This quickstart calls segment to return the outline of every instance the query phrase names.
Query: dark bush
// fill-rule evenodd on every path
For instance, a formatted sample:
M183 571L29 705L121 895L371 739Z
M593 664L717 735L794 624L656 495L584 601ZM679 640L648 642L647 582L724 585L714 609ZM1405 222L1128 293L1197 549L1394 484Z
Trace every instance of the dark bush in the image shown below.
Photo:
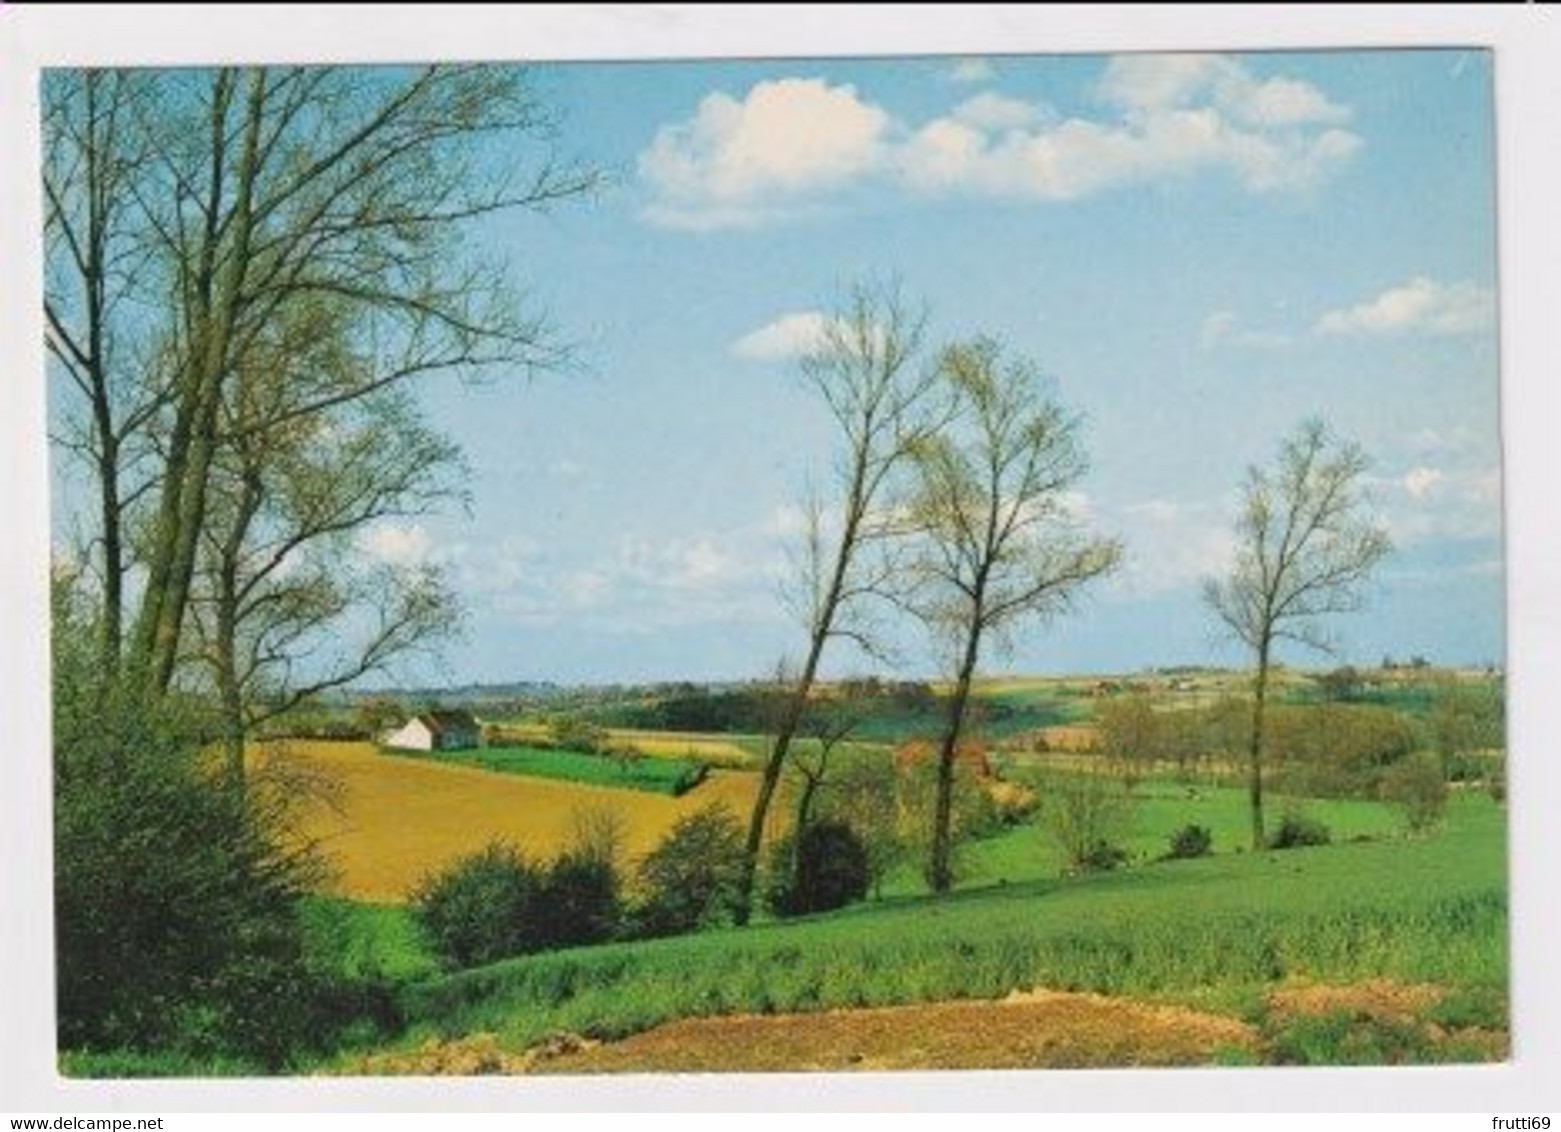
M637 933L653 936L679 934L732 921L739 901L745 830L726 806L716 803L681 818L641 864L637 876L641 893L635 914Z
M1268 848L1279 850L1329 844L1331 840L1331 833L1327 825L1317 819L1298 814L1291 813L1284 815L1279 826L1268 837Z
M1077 862L1077 866L1081 871L1092 872L1113 870L1127 862L1129 855L1124 848L1104 840L1096 840Z
M610 861L584 854L565 854L553 862L546 874L541 910L546 915L543 927L547 944L556 948L607 941L617 932L620 920L620 906L618 878Z
M521 954L600 942L617 935L621 917L618 879L610 861L584 853L566 853L548 866L533 862L511 846L496 842L424 881L411 895L411 911L432 948L448 964L459 967L481 965Z
M546 944L545 871L511 846L495 842L477 853L461 859L445 871L426 878L411 895L410 904L413 915L434 951L447 963L462 967L482 964L539 949Z
M797 837L787 837L777 844L774 852L775 882L767 894L767 902L774 913L781 916L792 916L832 910L866 897L870 879L868 852L860 837L845 822L821 821L810 825Z
M58 1044L62 1050L159 1052L211 1061L239 1058L275 1071L288 1065L302 1049L326 1038L314 1008L322 983L306 952L301 907L319 871L310 856L287 848L279 794L258 781L242 792L219 778L204 751L202 730L174 708L156 711L102 683L92 645L96 634L59 608L55 611L54 880Z
M1171 859L1184 859L1204 857L1212 853L1212 833L1207 827L1189 823L1171 836L1167 857Z

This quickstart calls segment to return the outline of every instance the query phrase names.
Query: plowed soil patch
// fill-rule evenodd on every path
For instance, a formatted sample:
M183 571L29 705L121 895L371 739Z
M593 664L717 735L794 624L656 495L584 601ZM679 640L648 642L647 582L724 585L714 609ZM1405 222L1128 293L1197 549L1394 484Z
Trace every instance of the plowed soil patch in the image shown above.
M1096 995L1038 992L999 1001L967 1001L804 1014L683 1019L616 1042L567 1049L535 1059L529 1071L549 1073L892 1070L1185 1065L1210 1063L1222 1047L1254 1048L1257 1039L1250 1027L1235 1019Z
M1271 1011L1280 1016L1308 1015L1319 1016L1342 1012L1387 1021L1413 1020L1442 999L1442 988L1427 984L1403 984L1380 978L1353 984L1337 985L1319 984L1284 988L1273 992L1269 999Z

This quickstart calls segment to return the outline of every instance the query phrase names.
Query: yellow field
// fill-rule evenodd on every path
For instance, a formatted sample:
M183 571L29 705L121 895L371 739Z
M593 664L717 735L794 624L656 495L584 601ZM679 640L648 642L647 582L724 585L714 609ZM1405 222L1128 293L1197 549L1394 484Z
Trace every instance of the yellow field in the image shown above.
M552 856L568 841L574 813L581 808L610 807L623 816L627 854L634 859L650 850L678 818L715 800L725 801L742 821L751 808L758 779L750 773L713 770L704 783L681 798L497 773L475 768L380 755L370 743L294 742L272 744L256 758L318 781L326 788L321 797L304 800L300 812L303 835L318 842L336 874L331 888L340 895L376 902L402 902L419 879L497 838L507 840L538 856Z
M623 728L608 728L608 743L616 747L626 747L645 755L655 757L695 758L716 766L739 767L755 762L755 757L741 746L728 740L701 733L652 731ZM506 742L521 742L547 738L549 727L536 723L504 723L499 726Z
M729 766L740 766L755 762L754 756L733 742L695 733L656 732L614 728L609 731L612 743L628 746L648 756L665 757L689 757L699 759L714 765Z

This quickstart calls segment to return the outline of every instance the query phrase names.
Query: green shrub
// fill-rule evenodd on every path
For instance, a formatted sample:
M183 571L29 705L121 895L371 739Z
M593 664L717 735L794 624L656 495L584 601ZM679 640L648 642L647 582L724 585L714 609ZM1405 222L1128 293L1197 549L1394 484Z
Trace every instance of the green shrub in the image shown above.
M1212 851L1212 834L1208 827L1195 824L1187 824L1172 835L1166 856L1170 859L1187 859L1208 856Z
M1375 798L1384 772L1420 746L1422 741L1412 720L1399 711L1381 705L1354 703L1326 703L1318 705L1276 704L1268 720L1268 743L1275 759L1276 787L1298 796Z
M596 753L605 749L609 737L606 729L590 721L573 716L559 716L548 723L549 737L558 748Z
M678 934L732 921L739 901L745 834L736 817L722 803L714 803L680 819L641 864L637 876L641 894L635 913L637 933L654 936Z
M283 791L261 780L240 791L214 771L198 720L171 704L157 710L101 680L94 628L70 608L68 595L56 593L54 677L54 888L57 1040L61 1049L84 1052L129 1051L214 1062L240 1058L274 1071L291 1064L302 1050L327 1039L333 1024L316 1010L328 974L312 967L302 923L303 900L320 875L309 854L288 847Z
M467 967L534 952L601 942L616 936L622 917L618 878L611 860L582 848L565 853L547 866L532 861L511 846L496 842L428 878L411 895L410 908L430 947L450 966Z
M1426 1027L1414 1019L1392 1019L1345 1011L1336 1011L1323 1015L1299 1015L1270 1025L1267 1037L1270 1063L1286 1066L1393 1065L1431 1062L1439 1059Z
M1104 863L1113 856L1109 850L1132 828L1133 800L1121 781L1112 776L1086 773L1055 773L1039 781L1041 824L1065 854L1069 869L1087 871L1114 867L1125 859L1125 854L1112 864Z
M849 825L840 822L822 821L808 825L797 838L787 837L776 845L773 856L776 880L766 895L768 905L778 916L792 916L832 910L863 899L869 887L870 875L867 848Z
M1287 813L1283 817L1279 826L1269 835L1268 844L1270 849L1281 850L1301 847L1325 845L1331 843L1331 832L1326 824L1317 819L1295 813Z
M1103 839L1098 839L1085 851L1080 859L1076 861L1076 867L1081 871L1089 872L1110 871L1126 863L1129 857L1126 850Z
M544 871L511 846L495 842L476 853L460 859L443 872L427 877L410 896L410 907L431 948L448 964L460 967L478 965L540 949L545 943Z
M567 853L554 861L547 871L542 896L544 919L542 927L546 944L555 948L601 942L612 938L618 930L621 914L618 879L611 862L598 856Z
M1412 755L1390 768L1383 777L1381 792L1383 800L1396 804L1402 809L1410 829L1417 832L1429 828L1438 822L1446 808L1448 788L1444 777L1440 758L1431 751L1421 751Z

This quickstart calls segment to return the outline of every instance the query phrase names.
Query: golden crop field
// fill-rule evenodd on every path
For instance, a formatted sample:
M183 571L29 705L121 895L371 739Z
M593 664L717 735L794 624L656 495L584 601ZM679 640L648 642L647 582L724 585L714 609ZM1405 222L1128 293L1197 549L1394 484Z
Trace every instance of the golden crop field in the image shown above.
M499 838L539 856L552 856L569 841L574 814L583 808L610 807L623 816L627 856L635 858L649 852L679 817L715 801L725 801L742 820L751 808L757 780L753 774L727 770L713 770L702 784L681 798L497 773L480 769L379 754L370 743L293 741L271 744L256 754L256 761L323 784L323 795L301 802L302 835L317 841L334 870L333 890L346 897L382 903L402 902L420 878Z
M686 757L699 759L718 766L741 766L755 762L755 757L742 747L731 741L697 733L659 732L613 728L609 733L614 743L630 747L648 756L661 757Z

